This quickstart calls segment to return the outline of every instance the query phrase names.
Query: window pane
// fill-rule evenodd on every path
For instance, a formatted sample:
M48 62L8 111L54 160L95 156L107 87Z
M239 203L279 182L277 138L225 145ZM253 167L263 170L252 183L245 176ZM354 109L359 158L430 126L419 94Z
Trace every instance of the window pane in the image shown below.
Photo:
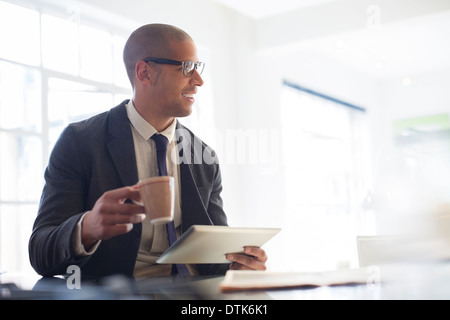
M26 68L9 63L0 61L0 127L4 129L15 129L28 130L37 132L41 132L41 86L39 72L30 68Z
M349 265L357 265L356 235L364 227L374 227L362 225L359 220L365 214L361 209L361 203L365 195L365 178L371 173L362 171L368 160L362 145L368 145L366 117L360 111L356 111L325 99L289 88L283 88L281 103L281 121L283 125L283 146L285 163L286 207L288 225L284 228L288 241L298 243L298 251L303 253L301 259L292 258L291 265L304 270L334 269L342 263Z
M40 137L14 134L6 132L0 132L0 147L1 151L0 160L0 172L1 176L0 187L0 199L3 201L38 201L43 183L42 146Z
M45 67L58 71L76 75L78 75L79 67L79 58L77 25L71 21L57 18L43 14L42 17L42 41L43 63Z
M113 67L112 58L112 38L110 34L99 30L83 26L79 26L80 38L81 66L81 76L90 79L109 83L113 83L112 65Z
M28 241L31 234L32 225L37 212L37 204L13 205L5 204L0 206L0 271L11 272L23 271L24 272L32 272L31 266L29 262L28 251Z
M123 49L126 41L123 37L114 36L113 39L114 61L114 83L119 86L126 88L129 88L131 85L127 75L123 60Z
M99 88L92 86L70 81L54 78L49 78L48 111L50 136L50 140L53 145L63 128L72 122L81 120L110 109L113 105L113 99L112 94L103 92Z
M14 5L1 1L0 2L0 56L7 59L36 66L40 64L40 58L39 15L37 12Z

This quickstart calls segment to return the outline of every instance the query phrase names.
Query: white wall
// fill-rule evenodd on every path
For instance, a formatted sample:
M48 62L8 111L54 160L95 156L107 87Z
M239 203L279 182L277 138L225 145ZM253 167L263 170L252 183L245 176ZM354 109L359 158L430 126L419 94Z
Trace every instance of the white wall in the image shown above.
M450 69L444 68L416 74L410 76L411 84L404 86L401 78L388 78L380 83L382 104L382 108L385 109L386 119L386 123L406 118L420 117L426 115L449 113L450 109Z

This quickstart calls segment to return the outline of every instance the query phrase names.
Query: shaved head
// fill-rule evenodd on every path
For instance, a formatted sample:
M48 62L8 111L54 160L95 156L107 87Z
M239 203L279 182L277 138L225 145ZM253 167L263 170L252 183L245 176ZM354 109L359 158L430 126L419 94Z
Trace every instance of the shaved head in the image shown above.
M135 30L128 39L124 47L123 58L128 76L133 87L134 83L135 66L138 61L143 60L148 57L167 58L170 53L171 43L175 41L179 42L184 41L194 41L186 32L181 29L171 25L161 24L147 24Z

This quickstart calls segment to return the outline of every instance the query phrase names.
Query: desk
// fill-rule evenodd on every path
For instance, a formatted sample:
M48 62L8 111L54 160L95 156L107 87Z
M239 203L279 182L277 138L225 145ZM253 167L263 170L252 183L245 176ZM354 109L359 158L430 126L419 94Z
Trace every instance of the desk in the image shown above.
M116 276L105 279L102 283L96 284L82 283L80 289L69 289L65 279L56 277L52 278L35 278L33 285L29 278L18 279L14 281L5 274L0 277L2 289L0 299L19 300L23 299L40 300L145 300L212 301L251 300L255 301L284 300L425 300L450 300L450 263L429 263L383 267L382 275L387 280L377 285L370 285L366 284L294 288L290 289L258 290L250 291L222 292L219 286L223 278L222 276L206 277L194 277L187 280L169 277L153 278L134 280Z
M140 300L266 300L329 300L365 300L382 299L380 288L372 287L365 285L354 285L330 287L305 287L292 289L256 290L229 292L222 292L219 286L224 276L194 277L190 279L180 279L169 277L152 278L139 280L133 280L118 276L106 278L101 284L81 283L81 289L69 289L65 279L57 277L49 278L37 278L33 284L31 278L20 278L14 277L15 282L11 281L6 276L2 281L0 299L13 300L125 300L133 299Z

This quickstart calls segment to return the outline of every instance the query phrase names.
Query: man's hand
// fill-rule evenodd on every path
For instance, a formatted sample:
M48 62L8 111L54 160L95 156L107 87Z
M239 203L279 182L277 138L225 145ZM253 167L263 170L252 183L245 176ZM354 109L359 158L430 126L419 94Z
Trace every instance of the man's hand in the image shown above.
M265 262L267 261L267 256L264 250L258 247L253 247L249 246L244 248L244 253L237 253L227 254L226 257L227 260L232 261L229 268L231 270L266 270Z
M127 233L133 228L133 224L141 222L145 219L144 207L135 203L127 203L126 200L129 199L136 201L140 201L140 197L138 189L134 187L125 187L105 192L96 202L92 210L85 215L82 222L81 234L82 242L87 251L97 240L105 240L121 234Z

